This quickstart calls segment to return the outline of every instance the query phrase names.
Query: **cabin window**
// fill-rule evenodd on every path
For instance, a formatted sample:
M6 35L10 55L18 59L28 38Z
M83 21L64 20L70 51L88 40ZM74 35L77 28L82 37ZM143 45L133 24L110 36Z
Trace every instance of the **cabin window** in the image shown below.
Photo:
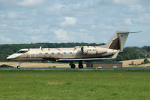
M72 55L72 52L68 53L71 55Z
M60 52L56 53L59 55L60 55Z
M63 55L64 53L64 55L68 53L64 52Z
M51 55L54 55L54 52L52 52Z
M48 53L44 53L47 55L48 55Z

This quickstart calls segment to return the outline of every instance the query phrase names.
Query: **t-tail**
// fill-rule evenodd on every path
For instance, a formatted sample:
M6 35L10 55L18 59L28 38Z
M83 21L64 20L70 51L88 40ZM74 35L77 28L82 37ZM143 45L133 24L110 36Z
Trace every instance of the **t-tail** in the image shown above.
M130 31L117 31L116 33L111 40L107 45L108 50L109 49L113 49L118 50L121 52L122 52L125 44L128 37L129 33L138 33L143 31L132 32Z

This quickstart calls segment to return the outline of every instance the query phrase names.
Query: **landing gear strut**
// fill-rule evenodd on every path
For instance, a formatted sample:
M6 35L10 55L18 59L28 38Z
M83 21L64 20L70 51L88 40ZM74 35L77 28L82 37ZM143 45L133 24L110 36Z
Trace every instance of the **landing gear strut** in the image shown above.
M74 69L76 67L74 63L73 65L73 61L72 63L71 61L69 65L72 66L70 67Z
M21 62L19 62L17 68L18 69L20 69Z
M83 66L82 61L79 61L79 65L78 66L79 68L83 68Z

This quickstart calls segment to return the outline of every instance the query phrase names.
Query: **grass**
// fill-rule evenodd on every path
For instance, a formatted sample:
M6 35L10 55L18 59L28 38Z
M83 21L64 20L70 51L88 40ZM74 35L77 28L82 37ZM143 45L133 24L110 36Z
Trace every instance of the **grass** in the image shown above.
M150 98L150 70L136 70L138 71L130 70L113 70L107 71L93 70L89 71L77 70L51 70L47 71L25 70L14 70L8 71L10 70L3 71L5 70L0 70L0 100L149 100Z

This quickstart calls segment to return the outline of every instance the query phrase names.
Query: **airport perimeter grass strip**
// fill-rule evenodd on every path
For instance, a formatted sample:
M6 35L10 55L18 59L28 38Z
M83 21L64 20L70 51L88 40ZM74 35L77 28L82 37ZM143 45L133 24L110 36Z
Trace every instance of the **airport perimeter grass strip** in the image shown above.
M150 70L85 70L41 70L0 70L0 100L128 100L126 99L133 100L149 100L150 98Z

